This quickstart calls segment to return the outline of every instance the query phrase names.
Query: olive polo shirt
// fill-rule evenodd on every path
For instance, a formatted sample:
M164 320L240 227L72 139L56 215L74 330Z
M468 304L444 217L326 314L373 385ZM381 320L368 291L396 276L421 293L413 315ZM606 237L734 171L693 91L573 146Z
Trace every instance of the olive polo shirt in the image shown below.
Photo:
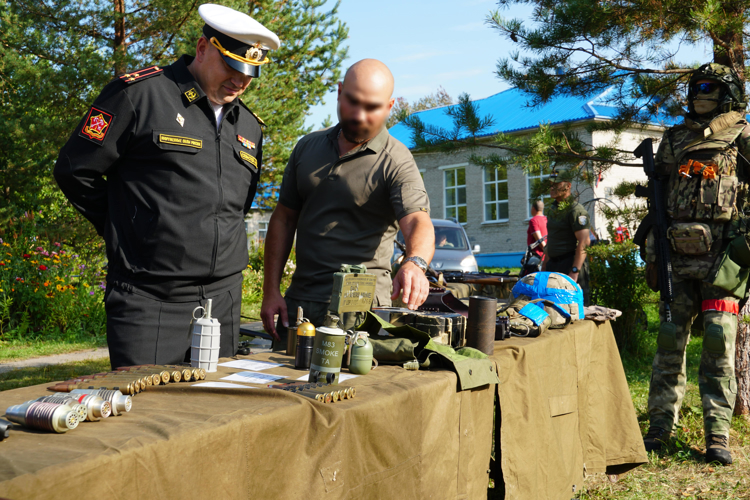
M390 305L391 283L391 261L394 239L399 228L397 222L406 215L419 211L429 212L429 200L418 168L408 148L391 136L385 128L372 140L340 157L337 142L340 124L332 128L315 132L303 137L294 148L283 177L278 202L293 210L300 211L296 238L297 266L286 296L299 300L330 302L334 273L339 271L341 264L364 264L369 272L377 276L376 305Z
M586 209L579 202L573 202L570 206L560 210L558 208L558 202L554 201L551 205L544 210L547 217L547 228L548 234L547 239L546 252L550 258L562 257L575 251L578 243L575 233L580 230L590 228L590 218Z

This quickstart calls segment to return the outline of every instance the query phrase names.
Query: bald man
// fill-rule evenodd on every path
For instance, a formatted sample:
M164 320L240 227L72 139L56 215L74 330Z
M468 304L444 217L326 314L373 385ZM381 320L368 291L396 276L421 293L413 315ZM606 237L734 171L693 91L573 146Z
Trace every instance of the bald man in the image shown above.
M384 125L394 103L392 96L394 81L390 70L381 61L366 59L353 64L338 87L338 125L307 135L297 143L285 171L276 208L271 218L266 239L263 296L261 315L265 329L275 337L274 350L286 349L286 328L289 324L289 313L302 306L305 316L316 326L321 325L331 299L333 275L344 264L366 265L368 271L378 276L374 305L387 306L400 295L409 308L415 309L426 300L429 288L424 272L434 253L434 231L429 214L429 202L420 173L408 148L389 135ZM400 228L404 236L407 250L403 264L392 281L390 261L395 237ZM281 276L296 236L297 266L284 298L280 292Z

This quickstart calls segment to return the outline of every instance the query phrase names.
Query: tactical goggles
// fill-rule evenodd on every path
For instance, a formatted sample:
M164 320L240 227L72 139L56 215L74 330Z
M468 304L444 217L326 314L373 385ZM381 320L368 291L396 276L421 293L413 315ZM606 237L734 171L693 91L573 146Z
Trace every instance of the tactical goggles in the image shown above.
M720 88L720 84L716 82L706 82L694 84L692 90L695 95L702 94L710 94Z

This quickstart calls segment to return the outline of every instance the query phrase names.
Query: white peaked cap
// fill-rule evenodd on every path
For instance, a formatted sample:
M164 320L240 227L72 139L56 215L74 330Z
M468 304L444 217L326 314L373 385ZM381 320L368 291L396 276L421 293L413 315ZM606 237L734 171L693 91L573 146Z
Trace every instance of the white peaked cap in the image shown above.
M248 15L225 6L214 4L204 4L199 7L198 13L208 26L236 40L252 45L259 43L267 50L276 50L281 46L278 36Z

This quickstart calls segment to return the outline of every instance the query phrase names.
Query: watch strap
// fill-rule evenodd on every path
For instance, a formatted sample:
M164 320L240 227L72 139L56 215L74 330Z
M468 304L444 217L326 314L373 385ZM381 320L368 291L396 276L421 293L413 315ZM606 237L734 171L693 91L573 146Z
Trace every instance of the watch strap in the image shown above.
M420 257L416 256L412 256L404 260L404 264L406 262L412 262L416 265L424 272L427 270L428 265L426 261Z

